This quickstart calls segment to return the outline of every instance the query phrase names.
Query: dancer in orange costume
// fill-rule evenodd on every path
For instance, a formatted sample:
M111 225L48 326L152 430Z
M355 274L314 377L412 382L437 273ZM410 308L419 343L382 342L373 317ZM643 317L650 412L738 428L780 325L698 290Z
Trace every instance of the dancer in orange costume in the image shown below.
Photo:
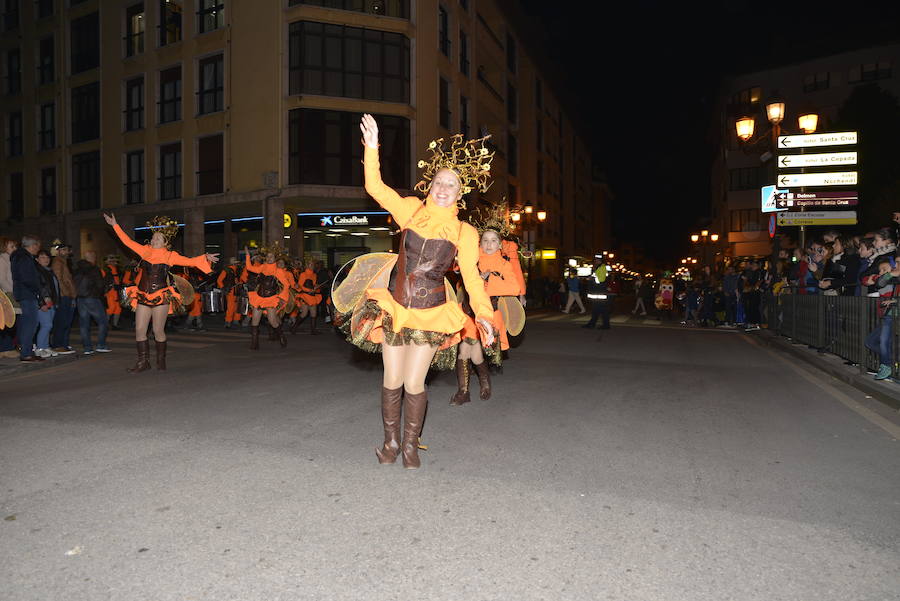
M301 322L309 316L310 320L310 328L309 333L312 335L317 335L321 333L316 327L318 307L322 299L322 295L317 283L317 275L313 269L313 265L312 261L307 261L305 268L299 275L297 279L297 287L300 291L298 297L301 302L299 316L292 327L292 332L296 332Z
M265 257L265 263L258 265L251 261L249 249L245 247L246 260L245 271L251 274L257 274L255 290L251 290L248 294L252 315L252 319L250 327L251 337L251 350L259 350L259 325L264 314L282 348L286 347L287 341L282 328L281 315L289 300L289 290L292 284L292 279L286 269L279 267L277 263L280 257L283 261L283 252L276 244L269 248L260 248L260 254Z
M228 266L224 268L218 277L217 282L217 286L222 290L225 297L226 310L225 321L225 328L228 329L240 323L241 316L237 311L237 301L235 287L237 286L240 275L238 262L236 258L230 258Z
M363 134L365 189L393 218L402 229L400 247L391 284L386 288L370 288L365 291L366 302L360 305L351 316L342 316L343 326L349 326L349 339L361 348L382 352L384 371L382 394L383 446L375 452L381 464L394 463L401 453L405 468L419 468L418 444L427 405L425 378L432 362L452 364L465 317L458 303L447 298L444 277L457 260L462 278L471 292L471 303L483 343L490 345L494 340L493 310L478 277L477 266L478 242L476 229L457 218L458 204L473 185L486 192L492 155L477 141L464 142L461 136L454 136L452 146L446 152L441 141L431 142L432 159L418 164L425 169L423 179L415 188L428 194L424 203L417 197L404 198L382 182L378 150L378 128L374 118L366 113L359 125Z
M499 366L502 360L502 352L509 349L508 335L502 314L498 309L499 298L503 296L517 296L524 306L525 299L524 292L525 287L515 242L502 240L500 235L509 233L504 221L495 220L484 222L478 227L481 231L480 250L478 265L479 272L484 282L484 288L491 300L494 311L494 322L499 332L498 344L489 350L488 355L491 361ZM469 360L473 364L479 380L480 398L487 401L491 395L491 383L489 367L477 338L477 330L473 320L470 316L463 331L456 367L458 383L458 390L451 399L450 405L461 405L470 401L469 384ZM469 313L468 307L463 308Z
M140 257L139 270L135 285L126 289L135 313L135 328L138 359L129 372L136 373L150 369L149 356L148 327L152 323L156 347L157 370L166 370L167 340L165 326L168 315L173 311L173 303L181 304L181 297L171 280L170 270L172 266L195 267L207 274L212 271L211 264L218 260L218 254L203 254L190 259L168 249L168 245L178 232L178 223L167 218L158 217L148 223L153 233L149 245L143 245L136 242L123 231L112 214L104 214L105 221L111 226L122 243Z
M118 263L118 258L114 255L110 255L106 257L106 264L102 272L108 289L105 296L107 305L106 312L109 318L110 328L118 331L122 308L119 301L119 291L123 281L121 272Z

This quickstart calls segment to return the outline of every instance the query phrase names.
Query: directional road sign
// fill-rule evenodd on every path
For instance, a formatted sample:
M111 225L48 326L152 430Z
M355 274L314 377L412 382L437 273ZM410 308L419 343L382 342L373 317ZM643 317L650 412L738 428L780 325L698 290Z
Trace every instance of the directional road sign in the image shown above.
M786 193L786 191L778 190L775 185L761 186L761 212L765 213L769 212L773 212L786 209L778 207L777 200L777 195Z
M775 204L778 210L786 210L827 207L832 208L848 207L858 205L858 193L854 191L792 192L788 191L780 191L775 194Z
M779 136L778 141L778 149L786 149L811 147L822 146L845 145L855 145L857 142L857 132L838 132L836 133L826 133L799 135Z
M798 174L780 174L777 178L777 185L781 187L827 186L845 186L856 185L858 182L858 173L855 171L847 172L806 173Z
M786 169L806 167L826 167L834 165L855 165L858 161L858 157L857 152L837 152L835 153L807 154L801 155L783 155L778 157L777 165L779 169Z
M836 225L855 225L857 222L857 215L856 211L822 211L820 212L781 212L777 214L777 221L779 226L813 226Z

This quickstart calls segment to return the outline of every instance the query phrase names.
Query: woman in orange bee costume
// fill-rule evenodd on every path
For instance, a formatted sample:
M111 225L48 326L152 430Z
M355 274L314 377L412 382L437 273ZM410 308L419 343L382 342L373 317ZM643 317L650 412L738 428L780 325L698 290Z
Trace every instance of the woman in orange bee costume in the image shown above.
M518 256L518 247L515 242L502 239L511 232L505 216L506 207L498 206L484 214L475 214L473 221L481 233L478 266L479 273L484 283L484 290L491 300L494 311L493 321L499 332L497 343L487 351L488 358L496 365L500 365L503 351L509 350L508 335L502 314L498 307L500 297L517 297L524 307L525 284ZM463 331L456 364L458 390L451 399L450 405L461 405L470 401L469 384L469 360L473 364L479 380L480 398L487 401L491 395L491 383L489 367L477 337L478 332L473 319L469 317ZM467 314L471 312L466 303L464 309Z
M149 357L148 326L152 323L156 347L157 370L166 370L167 339L165 329L167 316L174 311L173 305L182 305L182 298L173 284L170 268L174 266L194 267L207 274L213 270L211 264L217 261L219 255L206 253L189 259L169 249L168 246L178 231L178 222L165 217L157 217L147 224L152 230L150 245L143 245L136 242L123 231L112 214L104 214L105 221L111 226L122 243L140 257L135 285L125 289L135 312L135 328L138 359L129 372L136 373L150 369Z
M292 328L292 332L296 332L300 324L308 315L310 319L310 334L317 335L321 333L316 327L318 305L322 302L322 294L317 284L317 275L313 269L313 261L307 261L304 270L297 276L297 288L299 291L298 300L300 301L299 314Z
M245 268L246 273L257 273L256 288L248 293L252 316L250 328L251 336L250 350L259 350L259 327L263 314L267 315L267 320L282 348L286 347L287 341L282 328L282 314L289 300L289 291L293 283L293 279L285 268L277 266L279 259L284 261L284 253L279 246L274 245L270 248L260 248L260 254L265 257L265 263L258 265L251 261L249 249L245 248L246 263Z
M365 290L363 300L350 316L341 316L350 341L366 350L381 351L384 368L381 402L384 433L383 445L375 451L380 464L391 464L401 454L405 468L419 468L418 443L427 406L425 378L432 363L452 367L465 316L458 303L448 297L444 278L457 260L463 281L472 289L471 304L482 341L490 346L494 340L493 311L477 272L478 240L476 229L456 218L462 195L476 186L486 192L492 155L483 147L482 140L464 142L461 135L453 136L450 148L445 148L442 139L430 144L431 160L418 162L425 174L415 189L427 193L424 203L417 197L402 197L382 182L378 150L378 128L374 118L366 113L361 120L364 148L365 190L389 213L401 228L400 248L388 287L371 287Z

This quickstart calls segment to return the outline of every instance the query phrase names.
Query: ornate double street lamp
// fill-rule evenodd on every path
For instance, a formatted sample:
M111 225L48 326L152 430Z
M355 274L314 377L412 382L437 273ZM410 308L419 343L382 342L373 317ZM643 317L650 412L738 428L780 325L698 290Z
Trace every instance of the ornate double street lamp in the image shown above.
M704 229L698 234L692 234L690 237L692 243L701 246L702 265L706 266L710 264L708 253L709 246L716 247L720 237L718 233L710 233L709 230ZM692 263L696 263L695 259Z
M523 250L523 254L527 259L527 270L526 277L530 281L532 269L532 263L535 251L537 226L547 220L547 212L544 210L536 210L532 205L528 204L521 207L517 207L510 210L510 218L513 228L517 229L521 227L521 234Z

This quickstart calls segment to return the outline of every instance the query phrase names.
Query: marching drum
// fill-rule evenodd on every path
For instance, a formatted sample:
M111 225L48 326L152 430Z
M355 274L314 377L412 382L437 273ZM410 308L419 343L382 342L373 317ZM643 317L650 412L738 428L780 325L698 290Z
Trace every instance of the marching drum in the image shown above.
M219 289L213 289L203 292L202 293L202 309L204 313L219 313L224 311L224 299L222 291Z
M236 299L236 309L237 313L241 315L245 315L249 314L250 307L249 304L249 298L246 296L237 296Z

